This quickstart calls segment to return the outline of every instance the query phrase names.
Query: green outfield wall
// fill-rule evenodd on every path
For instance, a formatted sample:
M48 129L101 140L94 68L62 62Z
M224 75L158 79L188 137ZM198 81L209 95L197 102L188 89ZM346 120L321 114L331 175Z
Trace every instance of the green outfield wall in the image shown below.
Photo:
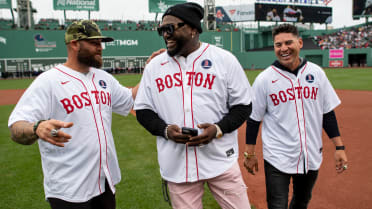
M39 70L43 71L56 64L65 62L67 54L64 39L64 31L60 30L2 30L0 33L0 72L21 72L26 71ZM143 67L148 56L154 51L165 46L162 38L158 36L155 31L103 31L103 34L114 38L115 42L104 43L104 49L103 53L104 59L104 68L122 68ZM248 51L252 49L271 46L272 42L269 31L245 33L241 31L236 32L205 32L201 34L200 39L204 41L225 49L236 55L242 65L246 69L262 69L268 66L276 59L273 51ZM329 67L335 63L343 67L353 66L356 59L365 59L366 66L372 66L372 48L364 48L362 49L355 49L345 50L343 58L335 59L329 58L329 50L302 50L301 55L309 60L314 62L324 67Z

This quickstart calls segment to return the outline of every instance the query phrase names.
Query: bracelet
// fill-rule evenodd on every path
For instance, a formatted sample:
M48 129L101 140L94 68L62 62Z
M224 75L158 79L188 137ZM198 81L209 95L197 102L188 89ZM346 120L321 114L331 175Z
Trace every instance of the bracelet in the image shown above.
M213 125L215 126L217 130L215 138L217 138L217 139L222 137L223 135L223 133L219 126L216 124Z
M253 154L249 154L246 152L244 152L244 157L247 159L251 159L251 158L256 156L255 152L251 153Z
M40 120L38 121L34 124L33 128L34 136L35 134L38 138L39 137L36 133L36 131L41 122L46 121L44 120Z
M336 150L345 150L345 146L336 146Z
M167 134L168 130L168 127L171 125L167 125L165 129L164 135L166 140L170 139L168 137L168 132Z

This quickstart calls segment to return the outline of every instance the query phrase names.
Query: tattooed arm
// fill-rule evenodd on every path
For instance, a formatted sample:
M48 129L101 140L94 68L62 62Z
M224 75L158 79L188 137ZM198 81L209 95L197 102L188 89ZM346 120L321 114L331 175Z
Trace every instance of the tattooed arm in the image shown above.
M43 121L40 123L35 132L34 132L33 128L35 123L24 121L18 121L12 124L10 128L11 138L16 142L20 144L29 145L33 144L38 138L48 142L57 146L63 147L65 142L68 142L71 137L70 135L58 129L61 128L69 128L73 126L73 122L66 122L50 119L52 120ZM51 136L51 129L55 129L59 130L57 136Z
M26 145L30 145L34 143L38 138L38 136L34 133L33 129L34 123L32 123L25 121L16 121L10 128L11 136L12 140L20 144Z

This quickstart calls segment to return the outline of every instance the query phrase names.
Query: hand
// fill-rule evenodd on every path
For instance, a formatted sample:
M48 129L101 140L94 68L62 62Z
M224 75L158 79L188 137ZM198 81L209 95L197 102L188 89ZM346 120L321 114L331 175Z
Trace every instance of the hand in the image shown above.
M335 159L336 167L336 171L337 173L341 173L347 169L347 159L346 155L345 150L336 150L334 155Z
M213 124L207 123L203 123L205 124L198 124L197 127L201 129L204 129L202 133L197 136L192 137L190 138L190 142L186 143L190 146L196 146L200 145L207 144L212 141L215 137L217 132L217 128Z
M57 120L51 119L52 120L48 120L41 122L36 130L36 133L39 137L41 139L55 145L60 147L64 147L64 143L68 142L71 137L70 135L58 129L63 128L69 128L73 126L73 122L65 122ZM52 136L50 132L54 129L58 130L57 135L58 136Z
M182 134L182 129L176 125L169 125L167 130L167 134L169 139L175 141L177 143L179 143L186 144L189 140L191 136L189 135Z
M152 53L150 57L146 60L146 64L147 64L155 57L159 55L165 51L167 50L163 48L161 49L160 49Z
M256 156L254 155L255 156L245 157L244 163L244 167L248 170L247 171L253 175L255 175L254 169L257 173L258 171L258 161Z

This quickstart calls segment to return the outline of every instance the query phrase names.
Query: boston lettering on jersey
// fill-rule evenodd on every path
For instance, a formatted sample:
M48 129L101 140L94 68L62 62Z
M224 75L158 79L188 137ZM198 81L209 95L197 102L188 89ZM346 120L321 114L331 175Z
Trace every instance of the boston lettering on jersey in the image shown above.
M80 109L84 107L85 106L89 106L91 105L91 101L88 92L83 92L79 94L81 95L74 95L70 98L65 98L61 100L60 101L65 109L67 114L68 114L72 113L75 109L76 108ZM106 105L111 106L111 96L109 92L101 91L90 91L94 99L95 97L95 103L97 104L101 103Z
M318 88L314 87L310 87L306 86L304 87L301 86L297 87L293 88L295 89L289 88L284 91L282 90L277 93L271 94L269 95L275 107L276 106L280 104L280 102L285 103L288 101L291 101L295 99L295 93L297 93L298 100L299 98L300 100L302 96L304 99L308 99L315 100L317 99Z
M208 89L212 89L216 76L212 74L206 73L208 74L204 74L200 72L185 72L188 77L187 85L191 86L192 84L198 87L201 86ZM163 91L166 88L178 87L182 85L181 74L182 73L175 73L172 75L167 75L163 78L159 78L155 79L159 93Z

